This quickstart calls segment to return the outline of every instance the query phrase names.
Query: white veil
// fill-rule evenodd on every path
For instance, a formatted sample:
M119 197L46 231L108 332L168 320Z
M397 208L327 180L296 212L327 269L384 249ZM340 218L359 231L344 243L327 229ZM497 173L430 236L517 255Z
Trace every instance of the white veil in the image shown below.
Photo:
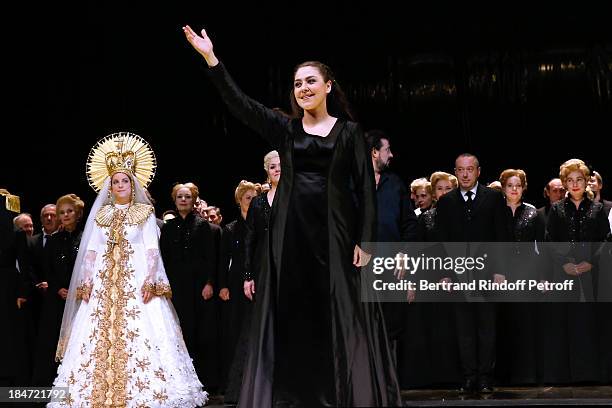
M86 255L88 251L88 246L94 232L94 228L96 223L95 218L99 210L105 205L112 204L110 189L110 183L111 177L107 176L104 183L91 209L84 228L71 278L65 305L57 348L56 353L56 360L61 362L72 330L72 324L80 305L82 301L77 295L77 288L84 282L86 275ZM152 205L146 194L144 189L137 178L126 172L132 181L132 185L134 193L133 203L140 203Z

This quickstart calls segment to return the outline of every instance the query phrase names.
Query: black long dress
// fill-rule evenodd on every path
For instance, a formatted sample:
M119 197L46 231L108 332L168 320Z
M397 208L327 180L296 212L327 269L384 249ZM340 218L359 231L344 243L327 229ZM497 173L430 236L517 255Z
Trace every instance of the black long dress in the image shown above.
M547 224L548 239L554 247L550 248L555 271L553 281L573 280L575 289L566 293L568 302L548 304L550 312L546 319L551 328L545 339L547 345L543 375L543 382L574 382L597 381L601 379L601 362L599 346L602 328L598 326L597 311L597 304L591 303L596 292L597 273L602 272L609 273L609 271L597 271L597 252L610 233L610 227L602 205L585 197L577 209L569 197L552 204ZM592 270L577 277L567 275L561 267L566 262L579 263L584 260L594 265Z
M453 314L453 305L454 294L443 291L417 291L415 302L409 305L409 328L400 341L401 348L399 355L399 369L402 388L409 388L433 386L444 386L458 383L462 380L456 340L457 336ZM417 240L424 243L429 242L431 246L423 246L423 253L427 256L444 256L444 249L438 242L435 226L435 219L436 207L419 214L417 226ZM418 281L422 279L432 282L439 282L445 275L440 271L428 271L426 275L415 275L414 280Z
M221 303L221 338L222 360L222 372L223 384L234 379L235 375L230 372L230 366L233 360L244 316L244 308L248 301L243 294L244 256L244 237L246 229L244 219L241 217L227 224L223 229L222 238L219 255L218 278L218 286L220 290L225 288L229 290L229 299ZM225 390L225 402L229 401Z
M540 304L535 302L540 301L540 292L531 290L519 292L515 291L507 293L509 298L499 307L498 355L496 373L500 382L514 384L533 384L538 382L538 358L541 354L538 349L538 332L543 328L543 322L540 318ZM510 248L511 254L508 258L508 265L506 279L510 282L516 282L522 280L542 280L542 258L539 254L544 249L545 225L543 217L534 206L522 203L512 215L511 207L507 207L509 233L515 244Z
M334 369L333 365L330 300L329 239L327 216L327 180L329 168L338 132L332 132L326 137L313 136L299 131L294 137L294 186L289 204L291 210L288 214L285 232L285 244L282 260L282 273L280 277L279 306L277 325L277 365L274 373L279 380L285 380L280 385L294 395L298 395L300 400L309 401L310 397L315 397L322 401L333 401ZM300 367L296 375L291 373L295 367ZM303 387L309 380L309 387Z
M178 317L185 342L199 378L213 388L220 386L219 360L217 330L217 311L215 299L203 300L202 291L207 282L214 285L216 270L215 236L209 222L191 213L184 218L178 217L170 220L163 225L160 238L160 249L164 265L172 291L172 301Z
M607 242L602 248L600 255L600 275L598 293L598 322L601 329L600 346L602 353L602 382L612 384L612 347L609 346L612 344L612 235L610 235Z
M49 286L43 301L43 307L38 333L36 356L34 364L33 384L37 386L51 386L57 374L58 363L55 362L55 358L65 303L64 299L59 296L58 291L62 288L68 289L80 243L82 234L81 228L77 228L73 232L63 231L58 232L49 238L43 252L43 266Z
M260 104L244 95L220 63L207 71L232 113L268 140L279 153L284 170L274 201L271 218L271 253L268 261L264 262L258 276L250 349L240 397L240 406L258 407L271 406L274 398L273 391L287 390L293 398L312 405L328 403L343 406L400 405L399 390L379 304L360 302L360 272L352 264L354 246L361 242L374 242L376 221L374 176L363 133L356 123L338 120L328 136L323 138L305 133L300 119L293 120ZM315 339L313 344L306 344L301 340L302 349L284 345L282 341L294 339L293 327L308 338ZM286 367L280 358L295 362L305 362L305 366ZM283 307L291 307L290 316L283 312ZM305 375L319 370L313 378Z
M271 210L267 197L267 193L263 193L252 200L248 211L246 220L241 222L242 228L242 254L231 263L243 261L240 265L236 264L235 269L236 290L234 299L239 301L240 306L235 307L236 311L232 324L235 328L234 336L236 335L228 378L228 384L224 398L225 403L234 403L238 401L245 365L247 361L253 304L243 293L243 283L247 280L254 280L256 292L258 291L257 276L264 259L268 257L269 249L269 221Z

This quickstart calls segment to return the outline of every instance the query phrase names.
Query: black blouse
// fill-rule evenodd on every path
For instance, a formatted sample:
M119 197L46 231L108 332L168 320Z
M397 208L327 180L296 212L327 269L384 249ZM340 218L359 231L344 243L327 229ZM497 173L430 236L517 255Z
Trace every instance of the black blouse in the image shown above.
M220 288L230 288L235 281L239 280L242 288L242 281L244 273L244 241L246 233L246 222L240 215L238 218L225 226L223 230L220 253L220 257L218 273L218 283Z
M548 240L552 242L550 248L556 268L562 279L571 279L577 282L576 289L567 296L574 295L575 299L590 301L596 296L597 288L597 278L599 259L598 252L606 239L610 239L610 226L601 203L594 202L585 197L577 208L569 197L555 203L551 208L547 224ZM584 261L590 263L593 267L592 273L578 276L570 276L562 272L561 266L568 263L577 264Z
M602 242L606 240L610 233L610 226L602 204L586 198L581 202L578 209L569 197L554 203L551 208L547 225L548 235L549 241L556 242Z
M216 263L215 242L213 231L209 223L200 217L191 213L184 218L180 216L166 222L162 229L160 239L160 250L169 279L185 279L181 275L188 271L196 277L196 284L200 291L208 283L214 285Z
M246 220L244 272L244 280L248 281L256 278L258 269L262 261L261 256L267 256L269 241L269 223L271 210L266 193L262 193L251 201Z
M513 216L509 206L508 209L510 217L509 220L509 225L510 235L514 242L543 242L545 238L545 224L544 220L535 207L522 203L515 211Z
M78 252L82 234L82 230L78 229L72 232L64 231L58 232L50 237L44 249L44 260L45 275L48 280L49 289L50 293L55 293L62 288L68 289L70 282L74 265Z
M417 229L417 240L420 242L436 242L435 225L436 209L437 208L433 207L428 210L420 214L418 218Z

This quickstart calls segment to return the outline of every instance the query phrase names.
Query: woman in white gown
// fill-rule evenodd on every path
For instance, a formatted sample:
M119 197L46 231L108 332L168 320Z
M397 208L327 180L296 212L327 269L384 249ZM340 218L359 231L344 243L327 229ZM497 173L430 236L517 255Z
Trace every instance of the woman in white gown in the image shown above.
M143 189L151 180L154 174L155 158L147 143L138 136L126 132L107 136L93 148L88 161L88 175L90 183L99 193L86 224L72 277L64 314L56 358L62 361L54 386L69 389L63 399L49 403L47 407L194 407L204 405L207 399L187 351L173 306L170 301L171 291L160 255L158 243L159 232L153 208Z

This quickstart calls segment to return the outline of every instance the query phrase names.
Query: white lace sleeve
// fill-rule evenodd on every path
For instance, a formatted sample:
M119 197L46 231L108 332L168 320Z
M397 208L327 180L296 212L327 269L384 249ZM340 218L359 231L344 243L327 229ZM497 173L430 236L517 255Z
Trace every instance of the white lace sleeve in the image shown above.
M83 261L83 277L79 283L79 285L76 289L76 295L77 299L83 299L83 297L89 297L93 288L93 273L97 256L97 252L93 250L87 250L86 254Z
M76 289L76 299L83 299L84 296L88 298L90 297L93 287L93 277L97 256L101 246L104 245L103 234L99 227L95 226L90 240L87 244L87 251L83 259L82 266L82 276L79 280Z
M144 224L143 229L143 240L145 244L147 271L147 275L143 285L143 289L157 296L164 296L170 298L172 294L170 286L165 273L159 249L159 230L153 213Z

